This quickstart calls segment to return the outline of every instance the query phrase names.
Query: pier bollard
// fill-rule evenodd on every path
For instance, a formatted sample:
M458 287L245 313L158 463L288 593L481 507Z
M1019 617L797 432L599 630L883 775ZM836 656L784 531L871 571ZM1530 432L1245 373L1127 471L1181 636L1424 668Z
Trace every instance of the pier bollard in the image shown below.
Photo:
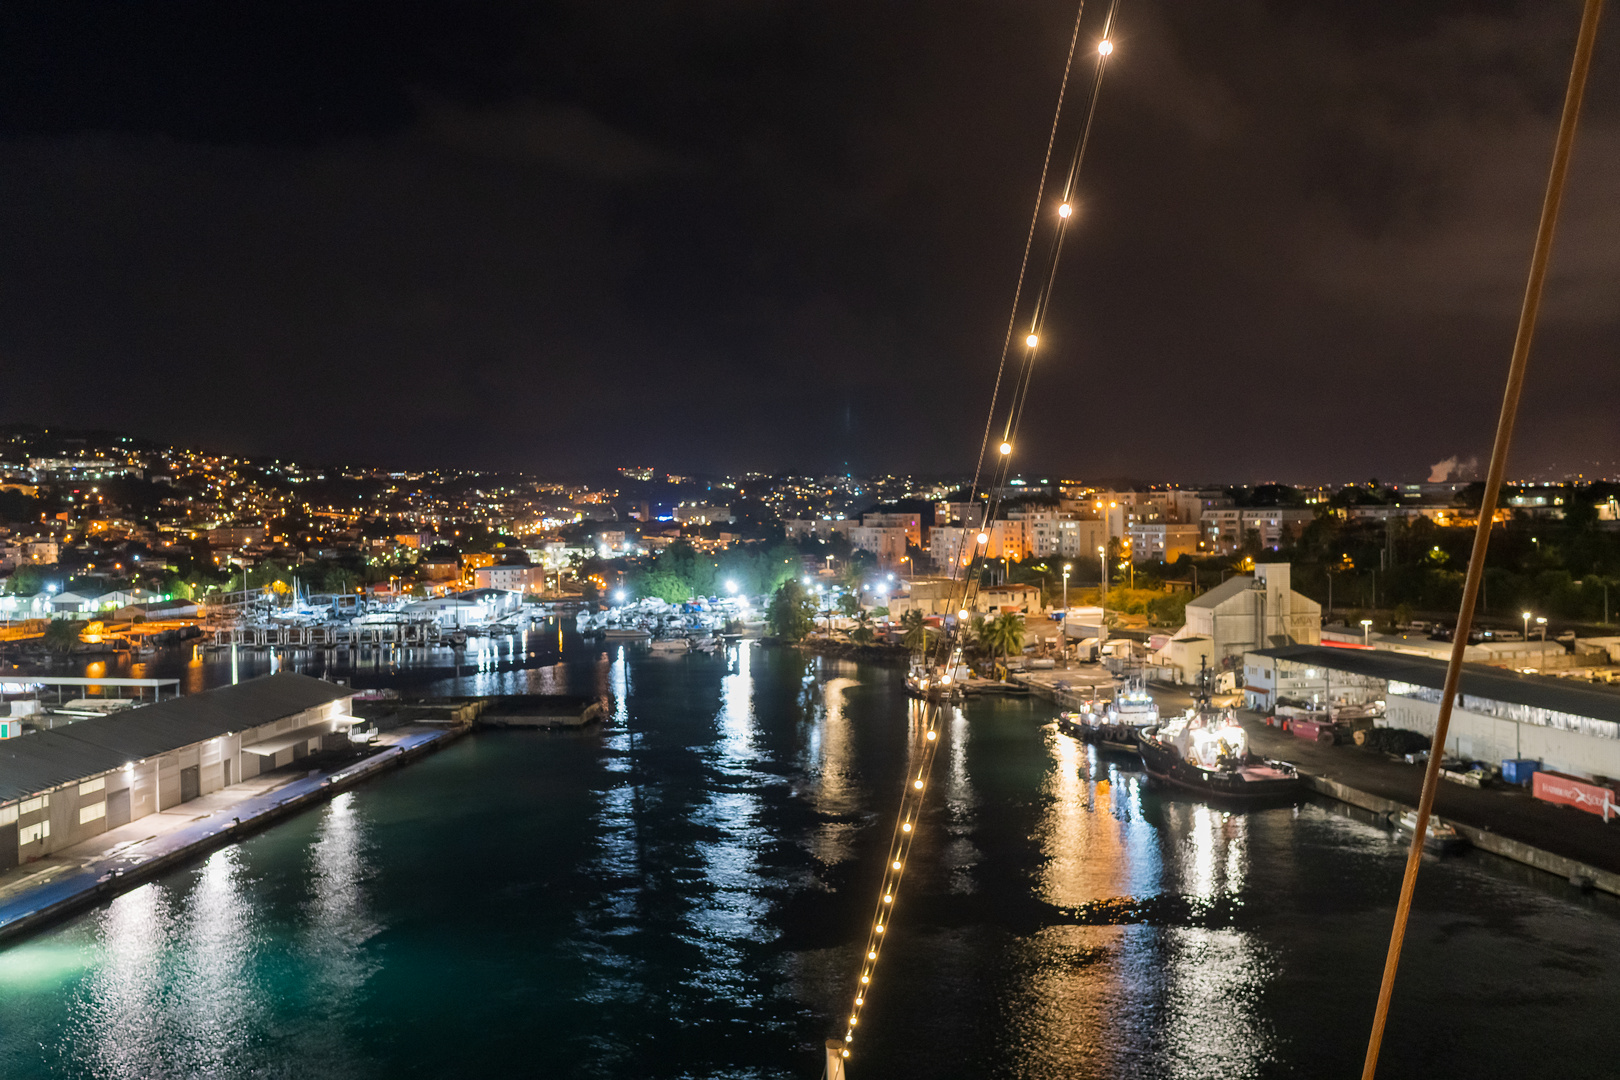
M826 1059L825 1074L826 1080L846 1080L845 1061L843 1054L845 1043L838 1039L828 1039L825 1044L826 1052Z

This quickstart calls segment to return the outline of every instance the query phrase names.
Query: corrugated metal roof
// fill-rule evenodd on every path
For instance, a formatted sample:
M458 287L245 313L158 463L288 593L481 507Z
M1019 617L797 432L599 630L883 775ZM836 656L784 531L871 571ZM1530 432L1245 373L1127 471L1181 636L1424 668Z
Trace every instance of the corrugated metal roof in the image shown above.
M281 673L104 717L88 719L52 731L31 733L0 742L0 800L25 797L81 777L91 776L134 760L148 758L213 738L280 720L310 708L352 696L353 689L295 673Z
M1620 691L1590 683L1539 675L1529 675L1492 666L1470 663L1464 665L1459 692L1465 695L1620 723ZM1250 651L1266 657L1380 679L1401 681L1433 689L1443 688L1447 664L1444 660L1385 651L1301 645Z
M301 728L251 744L247 744L242 747L243 753L251 753L261 756L272 756L301 742L332 733L332 723L326 722Z
M69 738L64 731L43 731L31 733L0 741L0 804L27 797L85 777L100 774L125 764L129 759L115 751Z

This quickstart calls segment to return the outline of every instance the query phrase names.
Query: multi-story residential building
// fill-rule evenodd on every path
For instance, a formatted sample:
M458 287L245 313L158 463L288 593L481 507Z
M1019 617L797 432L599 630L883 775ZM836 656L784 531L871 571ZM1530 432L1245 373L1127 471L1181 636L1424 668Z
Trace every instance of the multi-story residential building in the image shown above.
M928 551L935 567L941 570L968 563L979 545L978 537L982 534L988 537L981 554L990 559L1022 560L1031 554L1028 524L1023 520L1000 519L982 527L936 526L930 531Z
M1162 521L1135 522L1128 528L1127 537L1130 546L1130 557L1136 561L1160 561L1172 564L1183 555L1196 555L1201 537L1201 526L1197 524L1181 524Z
M1206 510L1218 509L1231 506L1234 500L1220 491L1208 491L1175 489L1172 493L1170 519L1177 523L1199 525Z
M548 571L545 567L528 564L499 564L487 566L476 567L473 572L475 587L485 589L500 589L517 592L544 591Z
M233 550L265 540L267 530L261 525L243 525L239 524L218 526L207 530L206 536L211 546Z
M804 519L786 519L782 522L787 540L797 540L807 538L816 538L827 539L836 534L849 535L850 531L861 523L853 519L841 518L834 519L822 518L806 518Z
M877 557L880 564L886 566L898 566L906 556L909 533L904 526L869 526L864 524L848 529L848 537L853 547L869 552Z
M918 502L914 505L892 504L881 504L862 514L862 524L869 527L888 528L901 528L906 531L908 543L920 547L925 545L927 531L934 525L935 511L934 505Z
M1273 550L1280 548L1285 538L1297 538L1307 525L1315 519L1316 509L1311 507L1297 508L1280 507L1264 508L1247 508L1225 507L1204 510L1201 521L1203 541L1207 550L1225 554L1240 549L1250 531L1257 533L1262 547Z
M985 512L985 502L943 501L936 506L936 522L967 527L976 526L983 523Z
M701 504L688 505L684 504L674 508L674 519L684 524L704 525L729 523L733 520L730 507Z
M1066 511L1044 508L1029 508L1018 514L1025 521L1029 537L1029 554L1038 557L1069 559L1095 558L1104 542L1105 522L1098 518L1083 518Z

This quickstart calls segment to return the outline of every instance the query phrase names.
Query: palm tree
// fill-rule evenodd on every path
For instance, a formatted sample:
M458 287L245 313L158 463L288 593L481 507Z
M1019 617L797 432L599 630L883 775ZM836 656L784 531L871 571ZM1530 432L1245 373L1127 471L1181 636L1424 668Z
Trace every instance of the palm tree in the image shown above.
M912 653L920 653L927 650L929 642L929 633L922 612L915 608L904 613L900 619L900 626L904 632L902 642Z
M872 626L870 614L862 609L855 617L855 624L850 633L850 638L855 644L864 646L872 644L875 640L875 632Z
M45 628L43 643L50 652L61 654L71 653L81 641L81 633L79 623L65 619L53 619Z
M958 622L958 635L960 646L964 649L985 648L985 636L987 625L986 617L981 614L975 614L968 620Z
M1022 652L1024 636L1024 623L1021 615L1009 612L993 618L984 623L981 633L981 640L989 652L993 662L999 656L1008 656Z

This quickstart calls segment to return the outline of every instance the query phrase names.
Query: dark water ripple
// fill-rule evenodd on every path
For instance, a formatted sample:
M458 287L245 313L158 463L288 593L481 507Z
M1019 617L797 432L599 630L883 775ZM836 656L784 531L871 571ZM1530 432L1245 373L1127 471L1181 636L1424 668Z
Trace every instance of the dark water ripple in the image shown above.
M665 659L557 639L554 628L464 656L378 653L340 671L358 683L411 684L458 692L612 690L619 712L604 731L564 735L482 734L120 898L48 934L0 953L0 1078L59 1077L817 1077L820 1045L846 1007L916 717L892 673L747 646L720 657ZM1152 791L1130 761L1097 756L1049 729L1039 702L1001 700L947 715L930 798L851 1068L852 1078L1355 1077L1401 867L1402 846L1377 825L1326 803L1233 813ZM1514 865L1475 855L1425 867L1381 1076L1612 1074L1617 1046L1606 1018L1620 989L1617 905ZM229 677L225 657L161 660L197 687ZM266 662L240 656L239 675Z

